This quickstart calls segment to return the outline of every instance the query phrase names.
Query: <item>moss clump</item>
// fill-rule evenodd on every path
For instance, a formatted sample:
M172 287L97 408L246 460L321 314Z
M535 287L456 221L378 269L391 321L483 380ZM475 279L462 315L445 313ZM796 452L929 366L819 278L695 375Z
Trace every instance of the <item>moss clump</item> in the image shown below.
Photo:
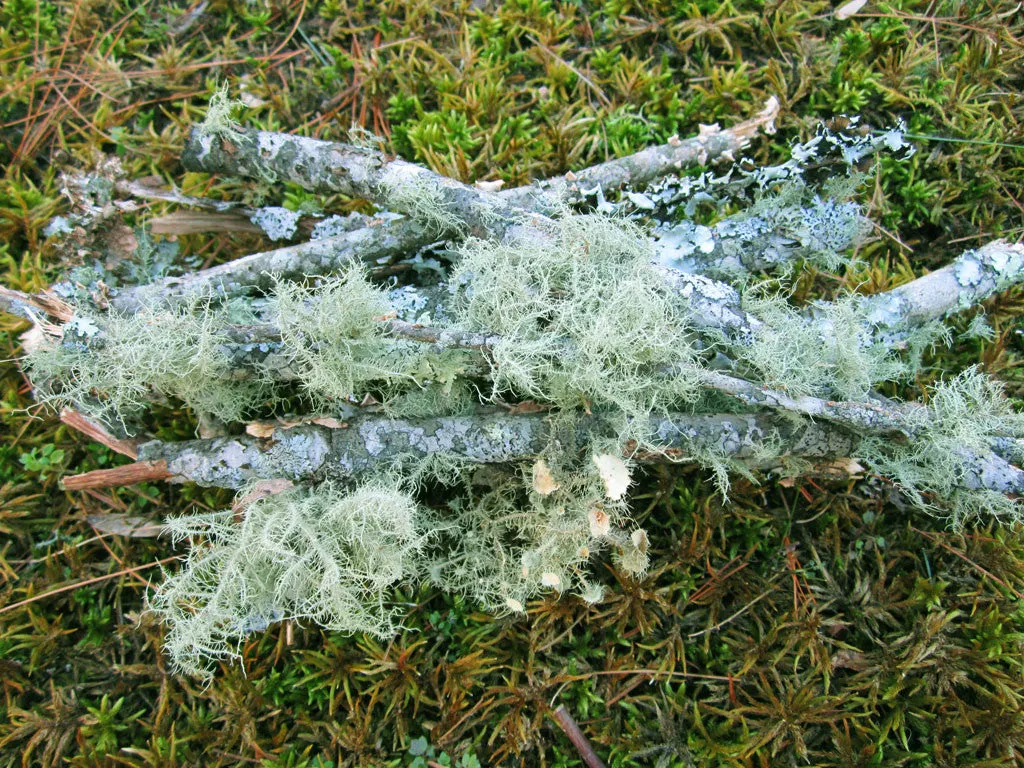
M412 498L400 489L384 482L370 482L350 493L326 484L313 490L295 489L254 501L246 506L241 521L236 521L232 510L174 518L167 524L176 541L199 536L207 539L209 545L193 547L181 572L169 574L151 599L152 610L169 625L165 648L177 670L209 678L216 660L237 654L237 647L246 636L281 620L307 619L327 629L345 632L368 632L383 638L396 632L396 609L388 604L390 588L420 570L420 553L429 535Z
M586 409L615 413L624 423L639 425L649 414L693 401L698 392L698 378L665 374L691 364L694 355L683 309L653 271L649 238L633 224L603 216L564 214L546 229L525 228L511 232L502 242L471 240L462 248L452 281L456 291L452 309L458 325L467 329L500 334L501 340L492 351L492 398L511 391L515 397L551 403L566 413Z
M240 420L271 396L270 384L257 376L241 381L231 379L237 374L223 348L231 341L225 330L229 316L237 318L239 308L226 306L213 310L200 301L173 309L145 309L134 315L80 313L64 329L63 339L47 341L27 355L25 362L43 401L59 406L68 404L109 424L119 422L123 425L149 407L154 397L175 398L199 414L208 414L226 422Z

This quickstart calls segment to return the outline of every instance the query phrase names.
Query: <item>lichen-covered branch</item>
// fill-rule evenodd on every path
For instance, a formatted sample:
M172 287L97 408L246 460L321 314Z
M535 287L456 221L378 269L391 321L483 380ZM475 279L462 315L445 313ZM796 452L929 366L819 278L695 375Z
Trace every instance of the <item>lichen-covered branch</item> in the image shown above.
M929 274L891 290L861 299L867 318L883 341L900 341L910 330L975 306L993 294L1024 281L1024 245L996 241L964 253L951 263Z
M534 458L550 443L552 426L544 414L490 414L484 415L406 420L369 416L347 423L261 425L261 437L241 436L171 443L152 441L139 446L139 470L91 473L66 479L66 487L83 488L126 483L132 475L237 489L260 480L283 479L295 482L347 481L436 457L479 464L515 462ZM858 455L862 440L854 432L832 424L760 414L677 414L650 422L653 446L623 445L637 460L703 464L709 456L764 472L793 459L825 463ZM1014 494L1024 493L1024 472L992 453L980 454L966 449L961 452L957 484L965 490L982 490ZM592 441L612 434L597 416L576 423L570 440Z
M258 479L283 478L295 481L332 479L347 480L393 466L398 461L417 461L441 455L475 463L501 463L528 459L537 455L550 441L550 420L543 414L493 414L409 420L365 417L338 428L309 424L278 428L267 438L244 436L172 443L153 441L139 446L139 460L164 461L177 480L236 489ZM731 459L760 461L766 446L774 441L786 447L783 454L812 459L829 459L849 456L859 440L854 434L826 424L780 419L770 414L723 414L692 415L678 414L651 422L651 431L663 452L651 456L691 463L703 456L713 455ZM596 415L577 422L575 439L588 440L613 434Z
M288 134L239 129L228 133L216 133L197 128L191 134L182 155L182 163L190 170L286 181L315 192L337 192L367 199L434 225L436 231L459 231L482 236L499 235L513 221L523 217L520 209L497 196L435 173L425 168L385 154L375 149L319 140Z
M354 263L385 263L408 256L431 239L423 225L408 219L394 220L378 220L365 227L336 236L250 255L218 266L177 277L165 278L149 284L120 290L110 298L110 307L124 313L136 313L143 308L188 301L195 298L233 296L253 289L271 290L277 280L300 280L307 276L330 274Z
M629 156L612 160L575 172L534 184L501 192L499 196L507 203L532 210L549 211L556 205L583 201L587 189L595 187L611 190L616 190L623 187L640 188L658 178L720 158L731 160L733 154L745 148L759 131L774 133L774 123L779 111L779 101L772 96L758 115L723 131L717 125L701 127L698 136L682 141L677 139L662 145L651 147Z
M866 222L855 203L814 197L787 204L781 201L757 206L759 210L727 217L710 227L683 221L673 226L656 230L659 263L690 273L725 276L790 269L800 260L834 270L846 261L842 254L853 248L864 231Z
M927 411L921 406L912 404L896 405L885 405L872 401L837 401L808 396L795 396L715 371L701 371L702 383L708 388L734 398L748 406L789 412L812 418L819 418L862 434L876 434L912 438L922 427L927 419Z

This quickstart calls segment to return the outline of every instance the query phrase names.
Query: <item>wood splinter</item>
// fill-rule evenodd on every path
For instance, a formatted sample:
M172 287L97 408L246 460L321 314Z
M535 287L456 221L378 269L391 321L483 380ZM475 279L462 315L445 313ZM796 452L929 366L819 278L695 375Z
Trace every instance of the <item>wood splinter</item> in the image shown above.
M96 470L63 478L61 482L63 488L68 491L77 491L95 488L117 487L153 481L166 480L174 476L169 470L166 460L143 461L109 469Z

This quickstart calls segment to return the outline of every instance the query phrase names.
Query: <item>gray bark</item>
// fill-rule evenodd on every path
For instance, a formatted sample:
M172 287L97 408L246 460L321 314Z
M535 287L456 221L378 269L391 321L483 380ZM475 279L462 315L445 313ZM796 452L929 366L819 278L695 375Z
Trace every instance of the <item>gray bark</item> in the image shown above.
M699 135L683 141L675 140L663 145L652 147L630 156L605 162L574 173L502 192L498 195L509 204L548 213L560 204L582 202L585 196L584 191L595 186L605 190L625 187L640 188L661 177L720 158L732 160L732 155L746 147L757 132L774 133L774 122L779 112L779 103L773 96L755 117L723 131L716 126L702 127Z
M387 187L397 182L421 185L423 195L435 195L435 204L447 214L469 222L471 233L496 236L525 215L523 209L543 211L579 193L579 184L562 177L493 195L442 177L418 166L388 157L376 151L289 135L260 132L242 132L234 139L193 131L182 157L185 166L197 170L238 174L263 178L270 173L316 191L340 191L374 200L402 211L403 206L387 196ZM120 290L110 303L117 311L136 312L144 305L178 301L197 296L229 296L254 288L265 290L276 278L291 279L327 274L358 260L375 264L408 256L432 241L437 232L426 223L408 218L373 224L366 233L359 229L336 237L252 255L181 278L168 278L149 285ZM726 130L703 130L698 137L653 148L582 171L576 181L586 185L618 186L625 183L641 185L661 176L738 151L760 130L771 131L779 105L772 100L758 116ZM230 209L231 204L197 198L122 181L121 191L129 195L167 200L217 211ZM710 304L704 304L711 313L721 312Z
M164 461L177 480L236 489L258 479L286 478L295 481L332 479L349 481L363 474L392 466L398 459L421 460L441 453L476 463L500 463L533 458L551 438L549 420L542 414L492 414L486 415L409 420L363 417L340 429L313 424L276 429L270 439L245 436L173 443L149 442L139 446L140 461ZM765 414L695 415L676 414L672 418L651 423L660 446L672 461L693 462L698 456L715 455L740 460L757 460L766 442L777 440L786 446L787 455L824 460L850 456L859 438L841 429L807 421L799 423ZM595 416L580 423L579 434L569 439L586 439L611 434Z
M300 280L307 276L330 274L354 263L386 263L409 256L431 238L423 225L408 219L378 220L365 227L336 236L250 255L218 266L188 274L182 277L165 278L149 284L120 290L109 299L112 309L128 314L139 312L142 308L175 303L201 297L225 297L240 294L253 289L271 290L277 280Z
M188 170L288 181L314 192L338 192L366 199L397 211L415 216L429 208L433 219L439 224L448 219L455 225L451 229L479 236L500 236L508 225L522 217L522 210L501 198L374 149L318 140L287 134L238 129L229 135L209 133L199 128L193 130L182 154L182 162Z
M975 306L992 295L1024 281L1024 245L995 241L974 250L969 250L941 269L886 292L862 298L862 304L878 338L891 343L902 341L909 332L930 322Z
M874 434L913 438L925 424L928 414L924 407L916 404L883 404L872 401L834 401L808 396L794 396L715 371L701 371L703 385L717 392L731 396L745 405L789 412L812 418L819 418L862 434Z
M515 462L533 458L549 443L551 426L544 414L488 414L484 415L406 420L368 416L334 426L307 423L276 428L269 437L240 436L171 443L152 441L139 446L139 462L165 462L171 481L238 489L255 481L281 478L296 482L349 481L406 461L417 462L438 455L480 464ZM650 461L668 461L685 464L700 463L702 457L713 456L743 464L762 471L779 466L788 458L825 462L857 456L860 437L837 425L758 414L673 414L670 418L652 420L650 427L657 440L654 446L632 446L635 459ZM987 489L1005 493L1024 493L1024 472L993 454L981 456L965 452L960 486L967 490ZM585 442L611 434L596 416L579 422L576 435L563 436L571 443ZM768 461L762 458L766 445L785 445L784 454Z

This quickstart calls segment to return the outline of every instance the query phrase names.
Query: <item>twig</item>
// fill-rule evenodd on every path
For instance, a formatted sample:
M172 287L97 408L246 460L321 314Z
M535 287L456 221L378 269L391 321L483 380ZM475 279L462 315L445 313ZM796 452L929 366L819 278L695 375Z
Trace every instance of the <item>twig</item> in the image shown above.
M170 479L173 475L168 469L167 462L160 460L155 461L143 461L109 469L97 470L66 477L61 481L63 488L68 491L78 491L93 488L117 487L145 482Z
M103 426L71 408L64 408L60 414L60 421L66 425L80 432L91 439L113 450L134 460L138 458L137 445L135 441L119 439L110 434Z
M560 705L552 714L553 718L575 747L588 768L605 768L604 764L598 756L564 705Z
M1024 280L1024 245L1008 243L1000 240L989 243L975 250L967 251L945 267L891 290L863 298L859 302L880 341L898 341L913 329L976 305L992 295Z
M605 162L580 171L531 185L504 191L498 194L504 201L535 210L544 211L564 202L577 202L583 198L582 189L599 185L604 189L616 189L626 185L641 187L656 179L698 165L704 165L717 158L731 159L732 154L745 148L758 132L774 133L774 123L780 108L778 100L772 96L757 115L730 128L722 130L715 126L702 126L698 136L684 140L674 139L663 145L651 147L629 156Z

